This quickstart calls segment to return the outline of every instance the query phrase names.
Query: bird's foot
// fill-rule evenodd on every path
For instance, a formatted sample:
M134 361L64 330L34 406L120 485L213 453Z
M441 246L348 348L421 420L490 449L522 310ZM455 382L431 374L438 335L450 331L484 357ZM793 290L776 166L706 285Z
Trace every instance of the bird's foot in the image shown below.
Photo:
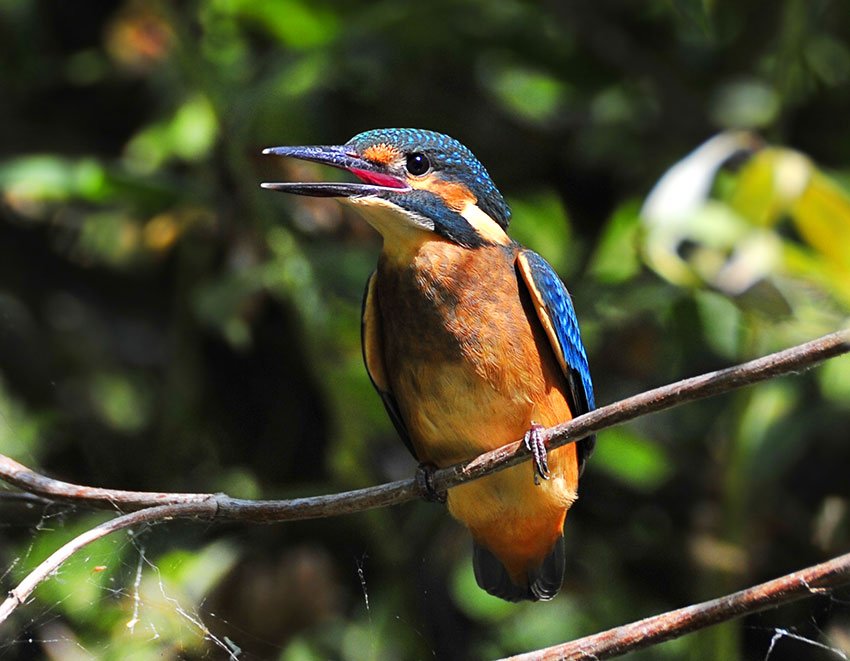
M434 465L424 463L420 463L415 474L415 481L419 491L423 498L429 502L434 502L445 503L447 498L445 491L437 491L434 486L433 481L433 476L436 469Z
M548 480L550 476L546 444L541 431L546 428L532 421L530 429L524 434L524 441L525 447L532 453L534 468L534 479L535 485L540 484L539 479Z

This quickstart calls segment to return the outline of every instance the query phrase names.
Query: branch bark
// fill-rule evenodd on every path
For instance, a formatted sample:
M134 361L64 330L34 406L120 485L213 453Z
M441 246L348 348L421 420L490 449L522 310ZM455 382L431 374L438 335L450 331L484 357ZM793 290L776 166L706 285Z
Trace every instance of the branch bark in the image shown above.
M551 449L581 439L588 435L642 416L712 396L718 395L779 376L808 369L825 360L850 352L850 330L844 329L778 352L728 368L689 378L645 392L597 409L566 422L541 431L547 447ZM467 463L460 464L437 471L434 476L434 487L439 491L528 460L531 455L520 440L484 454Z
M215 519L268 523L340 515L403 503L426 495L413 478L336 494L284 500L245 500L219 494L124 491L80 485L49 478L36 472L4 455L0 455L0 479L22 490L44 498L125 512L167 504L214 502L216 507ZM540 432L550 449L579 440L588 435L647 414L734 390L782 375L805 370L827 359L850 352L850 330L842 330L782 351L732 367L686 379L642 393L600 408ZM435 471L432 482L435 489L441 491L529 460L531 456L520 439L466 462Z
M562 644L539 650L506 658L499 661L545 661L591 659L595 660L612 658L633 651L646 648L708 626L795 601L816 594L825 594L829 590L850 582L850 553L836 558L723 597L661 614Z
M38 497L133 513L120 515L79 536L58 550L28 575L0 606L0 625L19 606L28 599L38 584L49 577L73 554L91 542L113 532L144 523L153 523L174 518L202 517L206 520L236 520L254 522L273 522L334 516L402 503L423 495L415 480L410 479L337 494L287 500L248 500L232 498L224 494L204 494L124 491L73 484L46 477L0 454L0 479ZM733 390L778 376L807 369L824 360L850 351L850 331L843 330L797 346L736 366L673 383L595 410L542 432L550 448L576 441L590 434L644 415ZM433 486L440 491L528 460L531 456L520 440L464 463L438 470L433 474ZM702 605L710 615L695 618L685 609L671 613L667 621L659 622L658 641L743 613L735 600L728 608L710 601ZM846 577L847 556L843 556L845 565L828 575ZM609 655L603 642L595 656L602 659ZM770 604L753 598L743 598L746 603ZM681 632L663 637L665 631L678 631L677 626L682 626ZM806 581L807 586L819 585L815 577ZM538 658L564 658L554 651L555 655ZM621 644L615 636L612 649ZM778 598L786 593L777 588ZM686 624L677 625L683 616ZM637 648L624 646L623 651ZM746 590L731 597L751 592ZM642 622L654 621L663 615Z

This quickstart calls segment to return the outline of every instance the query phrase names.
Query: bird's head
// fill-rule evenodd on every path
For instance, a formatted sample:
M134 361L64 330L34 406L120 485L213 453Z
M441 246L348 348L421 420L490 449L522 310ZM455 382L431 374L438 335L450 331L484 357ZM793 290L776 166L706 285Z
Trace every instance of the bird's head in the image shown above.
M431 131L415 129L376 129L359 134L343 145L275 147L266 149L264 153L291 157L324 164L350 171L360 182L286 183L262 183L264 188L303 195L340 198L356 207L383 236L386 243L419 241L428 233L436 234L449 241L469 247L508 242L506 232L512 213L485 169L468 148L449 136Z

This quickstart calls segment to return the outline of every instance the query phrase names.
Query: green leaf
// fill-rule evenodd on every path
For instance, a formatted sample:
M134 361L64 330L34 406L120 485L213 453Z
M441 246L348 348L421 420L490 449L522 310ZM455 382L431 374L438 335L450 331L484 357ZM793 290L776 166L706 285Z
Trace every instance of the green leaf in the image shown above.
M0 186L10 198L43 201L63 201L73 197L80 197L93 201L100 201L109 194L105 170L96 160L89 158L74 160L52 155L30 155L11 160L0 165Z
M772 381L764 384L750 392L746 408L740 418L738 435L741 443L747 454L752 458L756 457L762 447L771 427L781 422L791 411L799 396L794 386L786 381Z
M742 320L741 312L731 300L714 292L698 291L695 295L695 301L699 309L703 331L708 342L712 349L720 355L732 359L737 358L739 354Z
M766 382L748 393L747 404L739 419L736 441L741 466L740 479L750 481L750 488L756 484L775 480L786 471L791 469L805 446L804 426L795 423L800 422L793 414L801 395L795 385L788 380Z
M236 551L227 542L216 542L199 549L173 551L155 559L139 558L137 553L132 565L140 567L140 578L132 591L128 591L120 607L121 618L112 629L112 642L124 648L131 645L139 648L139 659L145 650L150 658L162 656L163 648L201 651L207 643L206 631L199 610L204 599L227 572L231 570L237 559Z
M251 0L218 0L215 4L218 9L246 18L261 26L283 44L294 49L305 49L323 45L332 40L338 32L338 14L315 3L292 0L266 0L262 2Z
M113 374L95 374L91 385L90 392L95 409L100 418L108 425L114 429L127 432L137 431L144 427L149 418L152 402L152 393L143 384L135 382L123 374L115 373Z
M464 556L458 563L452 576L452 592L454 600L462 611L472 618L480 621L496 622L504 619L510 615L515 607L510 603L488 594L477 585L474 575L471 556Z
M606 225L591 263L590 271L600 282L612 284L621 283L637 275L641 268L638 242L640 229L639 202L632 201L618 207Z
M508 199L514 218L510 230L511 235L523 245L539 253L561 274L569 273L571 267L577 263L578 251L574 243L570 223L560 199L552 192L538 192L524 197Z
M202 549L185 550L179 549L166 554L159 558L156 563L158 569L156 578L170 584L175 591L179 591L194 604L198 604L233 565L237 559L236 550L226 542L215 542Z
M850 409L850 356L842 356L828 361L822 365L818 371L819 383L824 396L844 409Z
M484 72L484 81L489 90L504 107L513 114L532 123L543 123L553 120L569 95L569 89L563 81L545 72L517 64L500 57L496 57L485 63Z
M668 478L672 469L666 450L655 442L645 438L626 428L604 430L598 434L598 440L593 459L595 465L616 479L640 491L652 491L659 487Z
M0 377L0 452L13 457L36 456L36 449L44 431L47 426L41 416L37 416L21 401L16 399ZM13 312L17 311L11 304L4 295L0 294L0 316L7 320L11 318L10 310Z
M121 552L126 539L119 534L98 540L86 546L84 553L78 553L66 562L58 573L40 584L35 594L42 603L58 609L73 621L101 626L106 623L104 607L108 604L111 593L107 586L121 568ZM45 525L37 532L29 552L25 554L17 572L21 578L63 545L109 518L107 514L95 514L71 523L58 519L54 521L55 529L50 529Z
M585 628L590 626L578 600L564 591L554 600L546 604L546 616L542 618L535 604L528 604L518 610L514 605L515 613L511 618L500 625L501 639L509 652L517 652L545 647L578 637Z
M171 117L146 127L130 140L126 148L126 156L128 167L136 172L145 173L152 173L170 160L177 159L188 161L197 161L208 155L218 136L218 122L211 104L207 98L201 95L195 95L182 104Z

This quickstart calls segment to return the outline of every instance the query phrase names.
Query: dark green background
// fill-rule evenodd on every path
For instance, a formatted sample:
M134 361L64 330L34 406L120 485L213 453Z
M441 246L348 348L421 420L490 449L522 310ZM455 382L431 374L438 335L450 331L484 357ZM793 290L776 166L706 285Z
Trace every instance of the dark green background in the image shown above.
M768 270L761 283L779 298L735 297L703 279L684 287L644 266L643 249L654 239L640 227L639 204L663 172L719 129L750 127L771 143L804 152L836 183L850 180L850 9L838 0L620 2L215 0L208 2L0 1L0 452L61 479L114 488L212 492L267 499L328 493L410 476L415 465L397 440L360 362L359 298L380 246L369 227L330 201L295 200L258 189L259 181L325 176L321 170L259 156L266 145L343 142L362 129L395 126L427 127L454 135L477 154L515 210L512 234L554 263L575 297L600 404L814 337L839 326L849 303L837 284L850 269L832 269L783 206L761 230L784 245L784 264L804 250L812 267ZM652 416L602 435L566 527L568 576L562 595L553 603L512 605L492 600L473 585L468 536L440 506L422 503L326 520L269 526L177 522L106 541L73 560L0 630L1 658L224 658L224 653L181 610L255 659L478 659L534 649L741 588L840 553L848 546L850 366L845 358L824 369ZM850 612L846 592L807 601L682 639L632 658L764 659L777 626L848 651ZM0 585L5 590L64 540L104 518L79 508L26 506L0 500ZM737 199L772 197L728 171L717 181L714 204L735 214ZM786 638L772 650L771 659L835 659L832 653ZM686 260L697 240L683 236L679 249ZM739 227L757 225L738 212Z

